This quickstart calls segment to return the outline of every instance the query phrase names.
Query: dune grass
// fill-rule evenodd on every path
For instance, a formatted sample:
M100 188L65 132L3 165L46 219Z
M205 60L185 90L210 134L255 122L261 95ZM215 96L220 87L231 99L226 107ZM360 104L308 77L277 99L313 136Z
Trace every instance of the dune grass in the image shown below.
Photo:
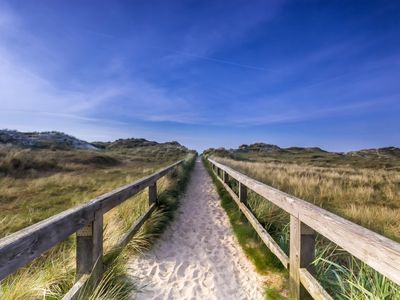
M391 170L348 167L321 167L300 163L248 162L236 161L228 159L217 159L221 162L260 181L326 209L346 218L358 224L400 242L400 172Z
M147 175L186 156L187 160L184 167L174 175L165 177L158 183L159 197L164 200L162 208L157 210L139 233L133 239L126 249L114 249L114 245L130 225L146 210L148 201L147 191L141 193L105 215L104 243L106 272L101 284L94 290L89 290L81 299L125 299L140 288L126 278L125 262L128 256L151 246L152 241L158 236L172 215L174 206L166 206L176 202L188 174L189 167L195 155L160 148L155 156L156 147L142 147L140 151L136 149L113 151L83 151L0 149L0 174L0 186L2 190L0 201L0 236L6 235L108 191ZM1 282L0 291L0 298L5 300L18 299L61 299L75 281L75 238L71 236L41 257ZM22 162L12 162L16 156ZM148 160L151 155L153 160Z
M168 154L162 147L158 148L158 155L155 147L143 147L136 149L127 150L113 151L62 151L18 149L3 147L0 151L0 225L0 237L1 237L49 217L66 209L89 200L99 195L148 175L186 156L179 151L174 153L169 150ZM154 156L152 160L147 159L150 155Z
M370 229L396 240L400 241L400 203L399 199L400 175L398 171L350 166L336 166L332 163L328 166L323 167L301 162L257 162L241 161L216 157L218 161L267 184L320 206ZM400 299L400 287L319 235L317 235L316 259L314 263L318 278L323 285L335 299ZM248 196L249 207L260 222L270 233L286 253L288 253L289 235L289 215L266 200L251 191Z

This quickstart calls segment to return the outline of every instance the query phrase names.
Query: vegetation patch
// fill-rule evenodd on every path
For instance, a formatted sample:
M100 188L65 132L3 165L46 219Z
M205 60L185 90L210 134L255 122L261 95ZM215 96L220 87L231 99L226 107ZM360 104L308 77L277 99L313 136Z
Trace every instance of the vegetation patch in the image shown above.
M232 198L214 174L211 169L210 163L203 158L203 162L215 185L221 200L221 204L227 214L233 229L235 235L244 252L249 259L255 266L258 272L266 276L266 284L268 287L265 294L267 299L281 299L286 292L287 280L287 272L280 262L262 241L252 226L247 220L238 207ZM270 275L274 276L274 280L267 280Z
M19 169L12 172L0 174L0 186L2 190L0 197L0 236L4 236L121 186L153 173L162 168L186 157L186 162L175 174L162 178L158 183L159 197L162 205L145 224L125 249L114 249L115 245L128 228L148 208L148 197L147 190L128 200L105 215L104 247L106 272L99 286L95 289L89 289L81 299L126 299L141 286L126 277L125 261L134 252L146 250L160 234L171 219L178 202L178 197L184 186L195 155L191 151L162 146L156 146L127 149L93 151L70 150L26 149L7 146L0 149L0 165L6 162L5 157L11 152L23 153L19 156L25 163L27 158L45 162L52 161L57 167L43 171L38 167L23 171ZM75 277L75 237L71 236L39 258L2 281L0 287L0 298L5 300L34 299L61 299L74 283Z
M284 154L278 162L275 155L269 156L265 153L258 156L254 151L247 154L242 153L244 160L215 156L216 160L242 173L281 190L313 203L364 226L398 241L400 237L400 212L399 205L400 179L398 171L392 168L386 169L382 167L380 163L373 162L376 158L370 158L375 154L370 151L362 151L356 152L350 155L364 155L354 160L351 164L345 166L341 160L336 165L334 159L324 166L319 163L315 164L309 161L292 156L293 160L285 160ZM400 287L357 259L330 242L321 235L317 235L317 242L314 265L317 278L328 292L336 299L356 300L361 299L400 299ZM253 192L249 192L247 202L254 215L287 254L289 245L289 219L288 214ZM391 166L398 164L398 159L391 157ZM388 149L387 157L397 153L393 149Z
M145 223L136 235L132 239L124 249L116 248L112 246L104 258L106 270L102 279L96 287L88 289L80 295L80 299L119 299L131 299L134 293L139 293L142 287L139 281L133 282L132 279L127 278L127 271L126 267L129 256L138 254L148 250L164 231L169 223L173 220L175 211L179 205L179 200L182 193L185 189L188 181L190 172L194 165L195 160L195 156L191 154L177 170L168 176L164 185L167 186L158 196L160 206ZM145 209L138 209L139 206L128 203L118 208L116 217L123 221L123 230L119 232L125 232L136 219L142 214ZM142 202L147 202L147 192L141 195ZM131 212L127 218L126 211L132 212L136 212L137 217Z
M264 183L324 208L356 223L400 242L400 175L398 171L391 170L336 166L324 167L298 163L254 162L239 161L223 158L217 158L220 162Z

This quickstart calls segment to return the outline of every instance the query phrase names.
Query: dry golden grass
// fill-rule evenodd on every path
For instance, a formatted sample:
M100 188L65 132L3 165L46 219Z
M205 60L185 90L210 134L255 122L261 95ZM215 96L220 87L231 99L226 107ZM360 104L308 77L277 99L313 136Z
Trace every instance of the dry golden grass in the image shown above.
M217 160L260 181L293 195L315 204L384 235L394 239L400 242L400 172L395 170L347 167L343 166L337 167L332 166L322 167L299 163L253 162L238 161L225 158L217 158Z
M400 173L398 168L385 168L369 160L355 161L347 165L343 163L336 164L331 160L328 164L322 165L294 157L273 161L265 157L257 158L256 154L251 153L251 162L218 157L213 157L218 161L253 178L324 208L395 240L400 241ZM320 235L317 235L316 258L313 264L316 270L316 277L325 289L336 299L358 300L365 299L400 300L400 287L357 259L333 244ZM288 254L289 232L289 221L288 214L250 190L247 201L249 206L261 224L265 227L278 243L283 250ZM229 183L237 193L237 183L230 178ZM243 154L243 159L248 158ZM397 164L398 160L392 163Z
M157 148L151 147L143 147L139 149L132 149L123 153L112 151L69 151L33 150L9 148L0 148L0 225L0 237L4 236L25 227L49 217L66 209L89 200L118 187L132 182L176 161L183 158L186 154L179 151L174 152L170 149ZM149 160L149 155L153 155L153 159Z
M100 195L113 189L148 175L178 160L186 157L188 153L153 147L142 147L144 148L119 151L79 151L23 150L11 148L0 148L0 237L4 236ZM34 299L60 299L74 282L75 272L75 238L71 237L45 254L45 255L1 282L0 289L0 298L5 300ZM130 226L148 208L148 196L146 190L111 211L105 215L104 250L108 253ZM136 250L142 249L149 245L149 236L141 231L130 248ZM162 179L157 189L162 193L173 186L174 180ZM122 294L123 284L115 292L118 299ZM121 275L125 266L117 264L117 270Z

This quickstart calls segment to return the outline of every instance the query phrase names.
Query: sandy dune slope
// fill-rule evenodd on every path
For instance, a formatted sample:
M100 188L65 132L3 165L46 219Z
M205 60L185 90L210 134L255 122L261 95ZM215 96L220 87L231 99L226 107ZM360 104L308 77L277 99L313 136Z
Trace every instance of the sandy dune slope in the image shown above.
M132 258L129 263L130 275L140 279L141 283L147 284L144 292L137 295L135 299L263 299L262 292L262 278L255 271L254 267L245 257L231 230L229 221L220 203L216 190L202 163L198 161L193 172L186 192L174 221L154 247L144 255Z

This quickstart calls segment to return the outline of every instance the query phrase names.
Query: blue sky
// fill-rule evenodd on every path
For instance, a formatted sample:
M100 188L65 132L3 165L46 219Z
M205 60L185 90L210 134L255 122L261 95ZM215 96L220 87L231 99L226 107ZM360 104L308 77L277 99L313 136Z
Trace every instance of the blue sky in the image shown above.
M59 130L87 140L111 140L123 137L141 137L161 141L176 140L200 151L209 147L236 147L241 144L260 141L286 146L317 146L330 150L343 151L400 144L400 1L142 1L0 1L0 128L24 130Z

